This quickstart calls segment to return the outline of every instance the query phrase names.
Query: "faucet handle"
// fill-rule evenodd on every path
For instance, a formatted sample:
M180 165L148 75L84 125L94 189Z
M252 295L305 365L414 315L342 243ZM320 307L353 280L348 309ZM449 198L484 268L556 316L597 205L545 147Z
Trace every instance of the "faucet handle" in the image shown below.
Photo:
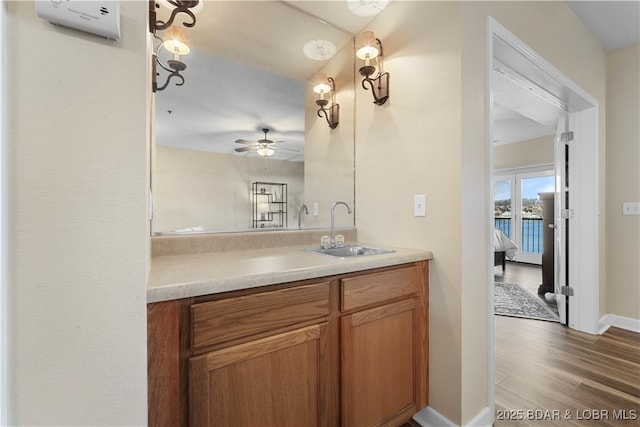
M325 235L321 237L321 246L323 249L327 249L331 247L331 241L330 237Z

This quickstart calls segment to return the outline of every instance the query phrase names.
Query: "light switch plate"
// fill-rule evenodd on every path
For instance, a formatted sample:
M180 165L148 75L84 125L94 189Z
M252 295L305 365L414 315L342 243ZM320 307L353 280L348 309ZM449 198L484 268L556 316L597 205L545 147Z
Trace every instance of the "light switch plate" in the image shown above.
M426 215L426 195L414 195L414 216L417 217L425 217Z

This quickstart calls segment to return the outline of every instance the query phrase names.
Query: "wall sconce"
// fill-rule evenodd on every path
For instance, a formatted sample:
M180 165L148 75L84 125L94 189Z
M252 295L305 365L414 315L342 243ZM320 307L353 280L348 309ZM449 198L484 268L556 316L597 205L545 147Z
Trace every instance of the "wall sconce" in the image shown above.
M316 104L320 107L317 112L318 117L324 116L330 128L335 129L339 123L339 105L335 101L335 80L323 73L319 73L316 77L313 89L314 92L319 94L319 98L316 100ZM331 104L329 108L325 108L330 104Z
M198 13L203 8L204 2L197 0L159 0L157 5L154 0L149 0L149 16L150 30L154 35L157 30L165 30L169 28L178 14L184 13L191 18L191 22L183 22L183 26L190 28L194 27L196 23L196 18L194 13ZM160 7L160 3L171 10L171 14L167 22L156 20L156 13L155 9Z
M184 78L179 72L186 70L186 64L180 60L180 55L185 55L189 53L190 49L186 42L186 36L180 27L172 26L167 31L165 39L153 55L153 92L164 90L169 84L172 78L177 77L181 81L176 83L177 86L182 86L185 82ZM158 51L163 46L168 52L173 53L173 59L167 60L167 65L165 65L159 60ZM156 64L169 73L163 85L158 86L157 77L159 74L157 71ZM156 36L154 37L163 40Z
M357 57L365 61L365 65L358 70L364 78L362 82L362 87L368 91L367 83L372 91L375 104L380 105L384 104L387 100L389 96L389 73L383 72L381 58L383 55L383 50L381 40L375 37L374 32L367 31L362 34L358 50L355 52ZM377 66L371 65L371 60L375 59ZM377 75L373 76L377 69Z
M184 78L180 73L186 69L186 64L179 59L180 55L185 55L190 52L185 33L181 28L172 25L174 20L178 14L184 13L191 18L190 22L183 22L184 26L190 28L195 26L196 20L194 13L200 11L204 2L197 0L190 1L174 0L157 0L171 10L171 14L167 22L156 19L156 8L161 7L153 0L149 0L149 30L156 39L160 41L160 45L155 50L152 56L152 86L153 92L164 90L169 84L174 77L181 80L175 84L181 87L185 82ZM173 55L173 59L167 60L166 66L161 62L158 56L158 52L162 46ZM169 73L165 82L160 87L157 82L157 65ZM161 31L166 30L165 39L157 35L157 31Z

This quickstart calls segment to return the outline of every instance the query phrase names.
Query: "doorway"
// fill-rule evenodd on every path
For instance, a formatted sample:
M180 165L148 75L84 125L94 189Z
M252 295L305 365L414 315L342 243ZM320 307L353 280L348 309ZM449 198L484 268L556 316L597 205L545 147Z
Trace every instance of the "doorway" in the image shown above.
M521 103L520 111L534 109L537 121L556 134L561 118L571 129L571 183L571 207L567 206L565 198L555 205L556 226L561 221L571 223L571 231L561 243L572 250L565 253L560 264L554 267L563 269L555 276L566 281L559 290L574 296L563 295L569 311L568 327L593 334L598 334L599 264L598 208L598 103L595 99L526 45L490 16L488 20L489 38L488 61L490 80L489 127L490 138L488 142L490 174L493 175L494 157L493 119L496 90L505 89L499 85L507 80L513 84L506 89L513 97L517 92L530 94L527 103ZM558 151L561 141L554 137L554 151ZM559 167L556 173L556 184L561 181L561 172ZM531 108L530 102L535 102L545 108ZM489 265L490 283L494 265ZM493 187L489 191L493 206Z
M554 289L558 291L559 302L565 305L568 311L567 327L592 334L597 334L599 330L599 242L598 219L598 101L526 45L493 18L488 17L487 71L488 75L488 137L489 177L494 175L494 118L497 112L495 101L501 78L510 80L520 93L524 92L533 94L536 103L546 105L539 112L554 110L548 117L541 113L538 117L539 122L554 130L554 153L560 153L560 148L571 152L571 196L560 198L560 194L568 189L563 186L561 167L555 167L555 186L554 227L561 222L570 227L570 233L559 233L557 227L554 231L554 239L561 262L554 262ZM493 285L489 292L489 332L490 410L495 410L495 372L494 353L495 331ZM491 256L491 263L488 267L489 283L493 284L494 264ZM568 159L557 160L554 154L554 166L564 166ZM489 204L493 210L494 188L491 184ZM560 120L567 125L563 132L558 134Z

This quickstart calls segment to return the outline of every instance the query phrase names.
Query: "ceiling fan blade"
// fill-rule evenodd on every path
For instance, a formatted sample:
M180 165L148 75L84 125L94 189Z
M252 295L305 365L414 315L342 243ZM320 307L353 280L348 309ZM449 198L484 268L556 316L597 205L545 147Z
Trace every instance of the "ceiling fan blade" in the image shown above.
M234 142L236 143L243 144L254 144L258 143L256 141L252 141L243 139L238 139Z
M238 152L254 151L258 149L260 147L258 146L248 146L250 147L246 147L236 148L235 151Z
M279 151L282 150L284 151L295 152L302 152L299 150L283 147L280 147L276 149Z

